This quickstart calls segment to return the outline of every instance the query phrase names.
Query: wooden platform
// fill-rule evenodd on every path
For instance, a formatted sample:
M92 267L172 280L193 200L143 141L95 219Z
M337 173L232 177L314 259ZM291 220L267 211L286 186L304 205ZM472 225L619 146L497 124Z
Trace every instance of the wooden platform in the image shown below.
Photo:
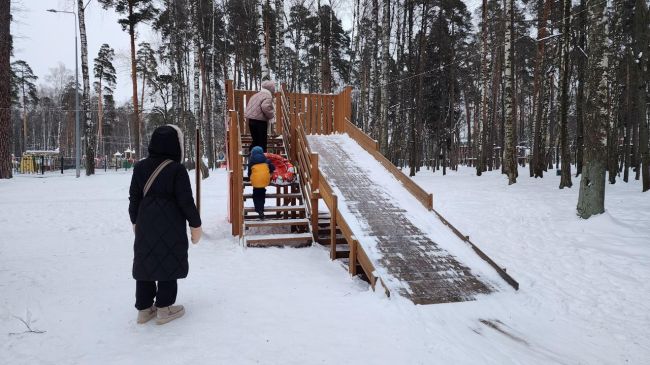
M486 294L495 290L491 285L477 277L470 269L444 250L407 217L405 209L395 199L390 199L381 182L373 181L368 174L342 147L332 136L320 136L312 135L308 137L311 149L319 154L320 168L329 184L340 192L339 201L343 201L359 226L364 227L363 231L353 233L358 237L370 237L371 242L359 239L360 249L370 252L371 249L379 252L380 259L372 260L374 267L388 274L383 281L390 291L411 299L415 304L430 304L473 300L477 294ZM410 194L404 188L404 192L394 192L397 197ZM369 153L367 158L374 159ZM387 171L386 177L391 178Z

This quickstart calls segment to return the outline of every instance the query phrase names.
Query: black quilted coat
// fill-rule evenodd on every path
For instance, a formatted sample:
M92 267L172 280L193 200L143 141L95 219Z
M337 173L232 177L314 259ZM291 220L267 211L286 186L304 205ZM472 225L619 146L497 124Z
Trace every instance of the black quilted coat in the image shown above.
M145 281L164 281L185 278L188 273L188 243L186 221L192 227L201 227L201 220L193 199L189 177L186 169L181 163L182 157L181 146L182 134L176 126L161 126L154 131L148 148L149 157L135 164L129 194L129 211L131 222L136 225L134 246L133 279ZM163 169L151 186L146 197L143 197L143 189L148 179L156 168L167 158L174 161Z

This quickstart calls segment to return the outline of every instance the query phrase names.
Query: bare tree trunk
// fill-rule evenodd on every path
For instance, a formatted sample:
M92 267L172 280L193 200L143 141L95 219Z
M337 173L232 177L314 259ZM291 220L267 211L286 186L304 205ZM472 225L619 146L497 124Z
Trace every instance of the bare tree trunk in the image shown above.
M283 80L286 81L286 75L284 71L284 36L285 32L284 27L284 20L285 16L284 9L284 0L275 0L276 16L276 58L275 71L279 80Z
M572 186L570 164L570 153L568 143L568 124L569 84L570 71L569 58L569 43L571 0L564 0L563 19L562 51L561 68L561 94L560 117L560 132L561 164L561 179L559 187L561 189Z
M514 0L506 0L506 19L505 42L505 82L506 82L504 99L505 105L505 130L504 153L504 167L508 177L509 185L516 183L517 173L516 150L516 136L514 132L516 124L516 118L514 84L513 59L513 40Z
M268 80L271 78L268 59L267 49L264 24L263 0L258 0L257 4L258 12L258 40L261 44L259 57L262 75L262 80Z
M381 84L380 90L381 94L381 103L380 142L380 147L382 154L387 155L388 133L388 72L390 40L390 0L383 0L382 29L382 45Z
M101 150L103 156L105 153L103 141L103 111L102 88L101 79L100 77L98 88L98 134L96 146L96 151L100 151L99 145L101 142L102 146Z
M623 115L625 119L625 132L623 144L623 181L628 183L629 177L629 169L631 160L630 156L631 156L630 140L632 124L631 123L630 89L628 86L625 92L624 107L624 111ZM626 72L625 71L626 79L625 84L630 86L630 66L626 56L625 58Z
M544 85L545 67L545 41L543 40L547 35L546 23L551 9L551 0L544 0L544 6L541 12L538 22L538 42L535 65L534 87L535 107L535 113L533 147L533 160L530 167L531 171L531 177L543 177L544 166L546 165L544 160L545 152L542 148L543 146L542 135L543 131L542 127L543 123L545 106L547 99Z
M7 179L12 178L11 138L12 131L11 118L11 74L10 57L11 53L10 14L11 0L0 0L0 179Z
M640 167L642 178L642 192L650 190L650 162L648 106L648 96L650 80L650 56L648 55L650 38L650 15L646 3L641 0L636 0L633 22L633 52L637 57L634 67L639 86L636 90L635 109L635 116L639 121L639 139Z
M576 117L577 121L576 134L576 178L582 174L584 146L584 101L585 71L585 67L587 60L584 54L586 46L586 39L585 35L586 29L586 0L580 0L580 10L578 14L579 24L579 43L580 53L578 57L578 61L577 80L578 82L576 98Z
M487 45L487 0L483 0L482 7L482 31L481 54L482 54L481 65L482 82L481 91L481 116L478 129L479 133L477 136L477 152L478 152L476 168L478 177L486 170L485 161L486 158L485 153L485 144L487 144L487 128L488 110L487 106L488 100L487 94L489 74L488 76Z
M136 59L135 32L135 28L133 24L129 24L129 30L131 53L131 68L132 90L132 96L134 111L132 118L133 122L132 128L135 146L133 148L137 154L135 159L137 160L142 158L141 133L141 127L139 119L138 95L137 82ZM133 9L131 3L129 3L129 14L133 15Z
M82 103L85 129L84 132L86 147L86 164L85 168L87 177L95 173L95 138L93 120L92 122L90 107L90 88L88 62L88 51L85 21L84 0L78 0L77 5L81 46L81 52L83 87L83 98Z
M581 181L577 210L579 216L585 219L604 212L606 159L607 103L607 82L608 60L605 44L607 37L607 24L608 18L605 12L605 3L592 0L588 3L589 11L589 21L590 25L589 36L588 87L587 91L588 113L585 123L585 145L584 168Z

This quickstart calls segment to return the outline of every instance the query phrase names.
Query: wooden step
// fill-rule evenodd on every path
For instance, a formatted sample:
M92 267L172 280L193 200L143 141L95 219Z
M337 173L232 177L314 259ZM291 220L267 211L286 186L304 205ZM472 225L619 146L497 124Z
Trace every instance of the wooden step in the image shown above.
M283 143L283 139L282 138L278 138L270 137L270 135L267 139L267 145L268 145L272 143L278 144L279 143ZM252 143L252 137L242 136L242 143L248 142L249 144Z
M312 236L311 233L296 233L294 234L279 234L257 235L249 235L245 236L246 245L249 247L283 247L287 246L292 247L305 247L311 244L312 240Z
M267 219L263 220L256 219L252 220L245 220L243 225L247 228L252 227L267 227L290 226L306 226L310 223L308 219Z
M329 225L325 227L323 227L319 226L318 233L319 237L322 236L324 236L329 237L330 233L330 230ZM335 233L338 235L342 233L340 229L338 228L336 228Z
M318 242L324 245L329 245L331 241L329 234L327 235L319 235L318 238ZM342 234L337 234L336 237L336 242L337 246L347 244L347 240L345 238Z
M336 258L338 259L342 259L344 258L349 259L350 251L349 245L345 244L340 244L336 246Z
M305 205L296 205L294 206L265 206L264 212L284 212L301 211L305 211ZM255 208L253 207L245 207L243 212L248 213L255 212Z
M274 187L291 186L297 186L299 185L298 180L297 178L294 182L288 185L277 185L272 183L266 188L270 187ZM244 181L244 187L248 187L252 186L250 181Z
M283 157L283 158L287 158L287 154L283 152L279 153L276 153L276 155L279 155ZM251 154L249 153L241 153L242 157L250 157Z
M271 199L280 198L289 199L293 198L302 199L302 194L300 193L286 193L288 194L280 193L267 193L266 196L267 199ZM244 199L250 199L252 198L252 194L245 194L243 195Z

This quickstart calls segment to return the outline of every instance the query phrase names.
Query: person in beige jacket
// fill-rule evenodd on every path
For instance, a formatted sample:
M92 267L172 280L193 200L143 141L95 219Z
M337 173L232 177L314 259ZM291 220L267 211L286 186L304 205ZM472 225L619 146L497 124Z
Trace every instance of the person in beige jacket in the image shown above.
M252 138L251 151L254 146L260 146L264 152L267 152L267 134L269 121L273 121L275 117L273 101L273 95L275 92L275 85L273 81L267 80L262 83L260 91L251 97L246 106L244 116L248 119L249 127Z

